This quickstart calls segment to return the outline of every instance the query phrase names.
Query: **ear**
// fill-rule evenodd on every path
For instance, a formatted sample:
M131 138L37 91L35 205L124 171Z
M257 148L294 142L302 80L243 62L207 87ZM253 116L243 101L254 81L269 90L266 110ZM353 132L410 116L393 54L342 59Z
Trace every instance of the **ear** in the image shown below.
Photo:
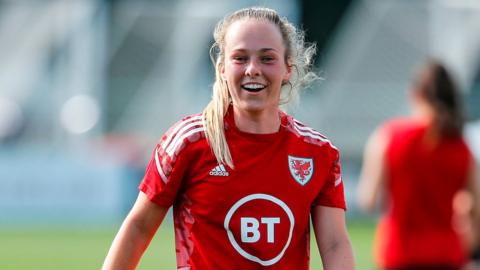
M222 79L222 80L226 81L225 69L224 65L219 65L220 76Z
M292 73L293 66L288 62L286 63L286 67L287 69L285 75L284 73L283 81L289 81Z

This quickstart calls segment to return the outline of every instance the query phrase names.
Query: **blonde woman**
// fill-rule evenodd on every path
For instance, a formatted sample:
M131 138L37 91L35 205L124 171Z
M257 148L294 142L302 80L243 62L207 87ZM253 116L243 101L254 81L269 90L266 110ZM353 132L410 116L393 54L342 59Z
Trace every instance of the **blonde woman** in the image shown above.
M279 109L279 104L293 98L300 86L316 77L309 70L314 47L305 47L302 33L273 10L265 8L247 8L235 12L225 17L217 26L214 33L215 42L210 53L215 63L216 75L212 99L202 114L186 117L173 126L162 138L156 147L142 183L137 201L116 236L104 263L103 269L134 269L164 217L169 207L173 206L176 246L177 269L309 269L309 223L312 218L318 246L325 269L354 269L354 261L350 242L345 225L345 204L342 179L340 173L339 152L323 135L299 122Z

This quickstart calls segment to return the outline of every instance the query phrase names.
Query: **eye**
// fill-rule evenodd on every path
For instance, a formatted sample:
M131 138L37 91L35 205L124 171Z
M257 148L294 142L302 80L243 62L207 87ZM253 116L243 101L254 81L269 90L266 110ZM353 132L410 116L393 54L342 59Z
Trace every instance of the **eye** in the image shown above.
M233 62L238 63L244 63L249 59L245 56L233 56L232 58Z
M276 59L272 56L262 56L261 59L262 62L265 63L270 63L274 61Z

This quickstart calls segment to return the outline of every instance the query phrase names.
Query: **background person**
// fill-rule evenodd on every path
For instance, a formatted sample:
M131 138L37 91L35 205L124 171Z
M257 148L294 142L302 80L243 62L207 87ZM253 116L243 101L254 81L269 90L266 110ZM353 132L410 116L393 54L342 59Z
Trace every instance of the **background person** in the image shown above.
M445 67L435 60L429 60L417 75L410 95L413 112L409 117L397 118L386 122L372 135L365 149L364 162L358 192L359 203L364 209L371 210L380 196L382 200L383 215L378 225L375 243L375 258L381 269L460 269L467 261L467 252L462 240L453 225L455 214L453 204L456 194L462 190L468 190L474 201L478 202L477 170L474 159L462 136L462 132L464 123L459 93Z

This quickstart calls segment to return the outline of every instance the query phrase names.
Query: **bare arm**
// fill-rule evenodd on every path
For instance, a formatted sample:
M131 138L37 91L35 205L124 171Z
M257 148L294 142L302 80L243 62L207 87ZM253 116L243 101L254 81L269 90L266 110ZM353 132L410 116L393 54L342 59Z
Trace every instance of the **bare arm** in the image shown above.
M156 231L162 222L168 209L159 206L149 200L144 193L140 192L138 197L132 209L124 221L112 244L104 262L102 269L104 270L113 269L117 270L122 269L135 269L141 257L148 246Z
M343 209L323 206L316 206L311 210L314 231L315 233L317 245L321 256L324 269L327 270L335 269L350 270L355 269L354 257L351 244L345 224L345 213Z
M480 247L480 182L479 184L480 179L480 175L479 170L474 160L472 160L469 171L468 178L468 182L467 187L472 196L474 204L473 213L473 225L475 236L474 234L475 240L476 247Z
M384 154L387 142L386 136L379 131L376 131L369 139L365 148L363 160L363 164L357 191L358 205L365 211L372 211L379 196L380 195L382 186L385 181L385 177Z

